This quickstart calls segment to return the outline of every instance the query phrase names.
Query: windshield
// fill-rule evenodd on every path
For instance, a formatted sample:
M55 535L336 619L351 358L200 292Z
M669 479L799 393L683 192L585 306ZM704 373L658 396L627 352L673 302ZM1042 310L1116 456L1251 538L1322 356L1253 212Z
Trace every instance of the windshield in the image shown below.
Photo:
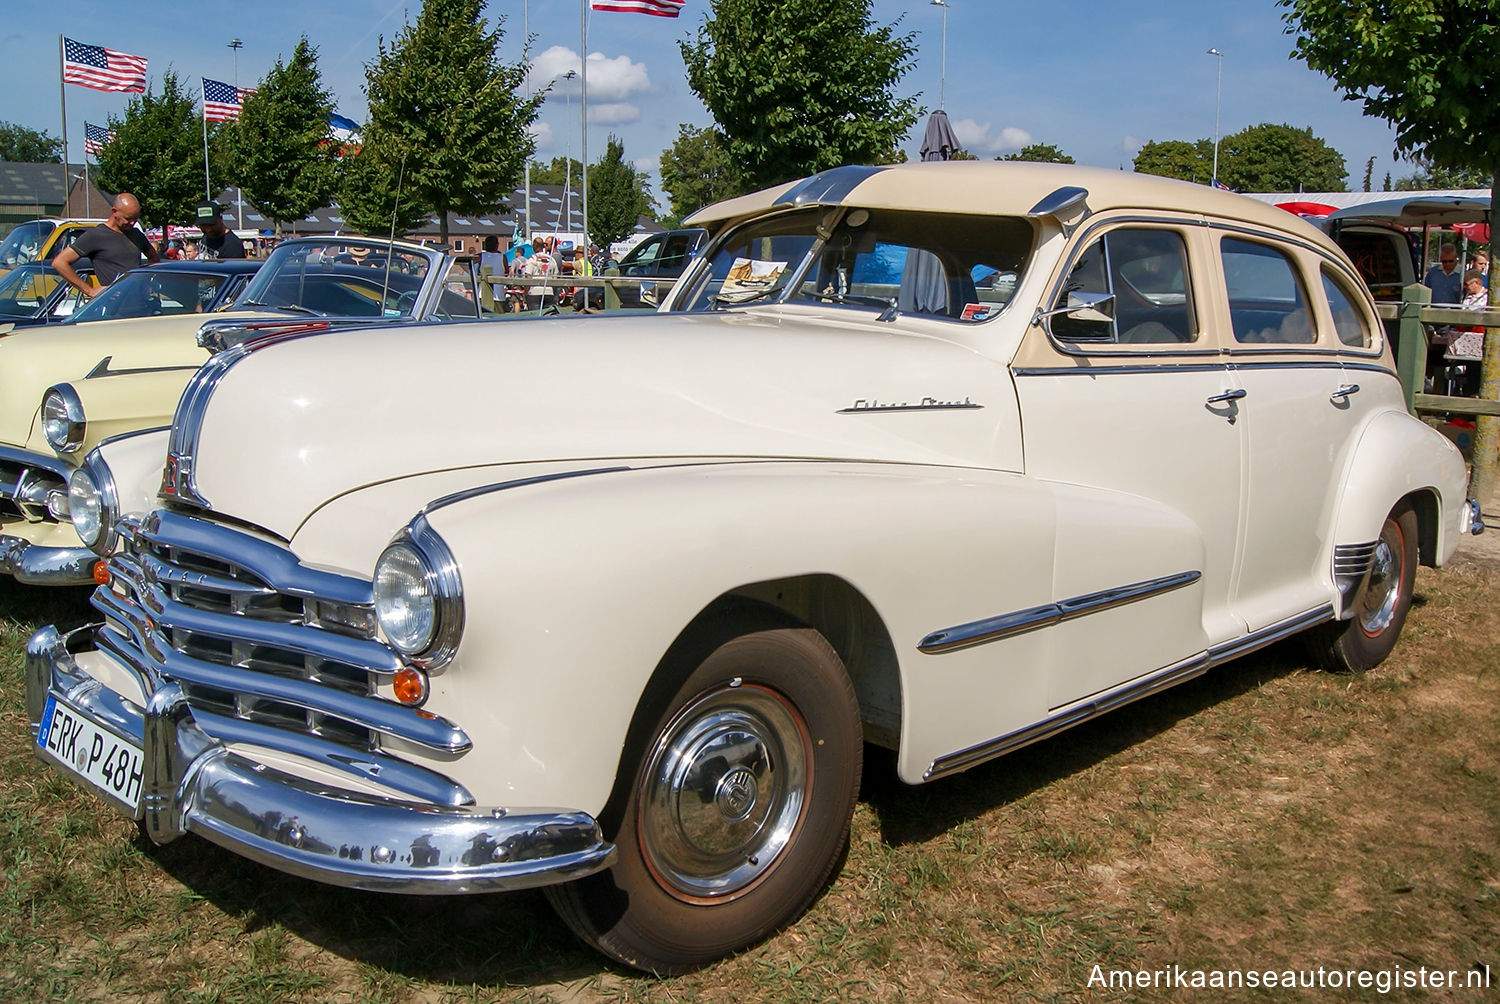
M326 241L284 243L276 249L235 304L239 309L284 308L332 316L400 318L414 316L427 276L437 258L413 249L392 246L384 242L334 237Z
M0 316L19 317L31 317L36 315L50 294L62 280L60 276L48 266L35 263L18 268L0 277Z
M126 273L72 315L71 324L102 320L202 312L211 308L216 299L218 288L229 277L223 274L194 274L141 268Z
M55 224L49 221L32 221L16 226L0 245L0 266L12 267L35 260L48 234L55 228Z
M706 310L769 302L790 302L825 305L833 309L858 309L934 316L972 323L996 316L1010 300L1029 257L1034 235L1032 225L1022 218L821 207L749 222L715 242L706 267L699 268L678 309Z

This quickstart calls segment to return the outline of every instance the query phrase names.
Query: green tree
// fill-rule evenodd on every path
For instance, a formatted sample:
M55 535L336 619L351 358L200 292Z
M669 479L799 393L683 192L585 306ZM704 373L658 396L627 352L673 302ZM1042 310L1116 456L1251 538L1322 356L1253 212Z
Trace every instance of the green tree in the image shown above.
M1310 127L1298 128L1285 124L1261 123L1224 137L1220 143L1219 176L1221 181L1239 191L1264 192L1341 192L1345 190L1346 163L1343 156L1314 135Z
M205 197L204 155L201 118L195 98L183 89L175 73L169 70L163 76L159 94L153 85L144 93L131 98L121 120L110 114L107 124L116 137L101 148L91 180L104 191L134 193L141 205L143 219L152 224L183 224L194 219L194 206ZM224 178L211 186L214 191L222 190Z
M699 128L686 124L679 124L679 133L672 146L664 151L660 159L661 188L668 196L673 215L677 221L710 204L743 194L748 190L746 180L729 151L723 136L713 127Z
M1311 68L1329 77L1348 99L1362 102L1366 114L1387 120L1394 127L1398 152L1423 155L1434 166L1452 169L1478 169L1489 176L1492 214L1500 184L1500 101L1495 100L1493 80L1500 43L1500 23L1493 0L1428 0L1422 3L1393 3L1388 0L1279 0L1288 33L1295 36L1294 56L1302 58ZM1476 458L1471 495L1486 503L1494 485L1494 467L1500 442L1500 418L1480 416L1473 454ZM1492 331L1485 341L1479 396L1493 400L1500 398L1500 332ZM1500 262L1492 258L1489 286L1491 306L1500 305Z
M582 162L576 158L554 157L548 165L537 161L531 161L531 180L533 184L558 185L570 184L577 186L582 173Z
M651 213L653 203L645 184L644 176L625 161L623 141L611 134L607 140L606 152L599 162L591 167L589 174L589 240L603 247L622 238L633 230L640 216Z
M916 45L914 33L897 34L898 23L876 28L871 23L871 0L810 0L792 4L779 0L715 0L695 39L679 42L689 85L711 113L735 163L739 164L750 188L764 187L846 164L893 162L920 111L916 98L895 95L896 84L912 69Z
M1474 168L1452 168L1434 164L1427 158L1417 155L1414 160L1418 167L1416 174L1399 179L1394 185L1397 191L1475 189L1490 187L1492 179L1483 170Z
M1363 192L1371 192L1374 165L1376 160L1375 155L1368 158L1363 178Z
M61 141L44 131L37 131L21 125L0 120L0 161L31 163L56 163L61 161Z
M431 216L431 209L417 200L405 182L405 165L393 165L381 159L379 153L363 147L359 152L342 156L338 161L338 207L347 229L363 234L377 236L406 235L422 227Z
M995 158L999 160L1071 164L1077 163L1074 158L1064 153L1057 146L1050 144L1032 143L1024 147L1016 153Z
M498 57L504 18L491 33L481 15L484 0L426 0L414 26L410 21L388 47L382 38L375 60L365 66L369 114L362 141L387 164L406 163L407 183L416 199L436 211L444 244L448 239L448 212L485 213L504 208L506 195L521 181L527 158L535 151L529 131L544 95L539 93L524 97L525 63L504 64Z
M286 63L279 59L245 102L240 121L227 132L226 145L238 183L248 199L275 223L279 234L283 222L299 219L330 203L337 184L335 150L330 141L329 116L334 107L330 93L323 85L317 63L317 49L303 36Z
M1133 161L1134 170L1139 173L1148 174L1205 184L1211 181L1213 162L1213 143L1208 140L1200 140L1191 143L1179 140L1149 141L1142 146Z

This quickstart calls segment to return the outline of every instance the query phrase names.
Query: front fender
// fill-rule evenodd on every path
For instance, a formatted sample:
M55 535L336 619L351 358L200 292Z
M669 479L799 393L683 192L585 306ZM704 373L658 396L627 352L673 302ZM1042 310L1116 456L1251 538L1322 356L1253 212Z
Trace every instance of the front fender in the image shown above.
M1139 501L994 471L856 463L766 462L662 466L518 481L427 507L427 517L461 566L466 624L455 660L433 677L429 709L458 721L475 742L474 752L441 768L486 802L566 805L598 813L611 793L627 729L645 686L681 630L713 601L730 594L760 595L756 585L813 577L838 579L869 603L894 647L902 714L901 775L919 780L933 759L1041 719L1050 705L1049 676L1070 660L1053 632L1035 631L1006 642L935 658L918 653L917 644L934 630L1053 602L1058 588L1071 595L1186 567L1201 559L1201 542L1180 518ZM347 523L375 518L356 493L332 503L300 532L293 546L304 563L374 566L378 547L362 562L350 562ZM1113 637L1111 645L1201 648L1203 634L1196 617L1171 639L1144 617L1133 634ZM1060 513L1068 518L1069 545L1058 545ZM1151 652L1152 669L1167 660Z
M73 381L55 386L69 389L78 397L87 424L81 448L74 455L80 457L106 440L135 431L170 425L183 389L196 371L197 367L171 367ZM40 398L37 403L38 413L33 421L30 448L51 451L41 434Z
M165 426L119 436L104 442L93 452L107 464L115 483L120 515L144 514L156 506L170 430Z
M1457 545L1467 479L1462 454L1446 437L1403 411L1385 411L1374 416L1366 426L1352 454L1337 509L1333 546L1366 544L1378 538L1385 517L1402 498L1428 492L1435 502L1437 518L1430 563L1440 566L1450 558Z

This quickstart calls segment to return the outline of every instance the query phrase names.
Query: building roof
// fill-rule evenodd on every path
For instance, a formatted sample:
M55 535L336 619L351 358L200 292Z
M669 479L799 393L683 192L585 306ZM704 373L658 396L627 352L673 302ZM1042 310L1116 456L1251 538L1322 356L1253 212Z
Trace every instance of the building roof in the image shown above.
M0 205L63 205L67 197L66 179L70 179L73 173L82 174L84 169L82 164L69 164L66 173L58 162L43 163L11 162L0 162Z

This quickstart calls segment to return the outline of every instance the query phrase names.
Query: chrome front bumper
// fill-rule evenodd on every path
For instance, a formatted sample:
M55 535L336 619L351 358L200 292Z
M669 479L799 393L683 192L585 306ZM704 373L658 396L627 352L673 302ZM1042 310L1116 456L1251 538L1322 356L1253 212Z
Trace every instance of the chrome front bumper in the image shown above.
M165 843L191 831L242 855L285 872L339 886L378 891L430 895L513 890L563 882L602 870L612 863L616 848L603 840L597 822L585 813L565 810L452 807L356 792L299 777L259 762L217 740L199 727L179 687L170 681L151 692L144 710L80 670L68 645L79 651L93 634L91 627L64 636L49 625L29 639L26 658L26 704L34 743L49 695L61 699L141 746L144 755L141 803L136 815L156 843Z
M47 547L34 544L22 538L9 535L0 535L0 572L13 576L17 581L28 584L61 586L93 584L92 570L100 557L87 547Z

